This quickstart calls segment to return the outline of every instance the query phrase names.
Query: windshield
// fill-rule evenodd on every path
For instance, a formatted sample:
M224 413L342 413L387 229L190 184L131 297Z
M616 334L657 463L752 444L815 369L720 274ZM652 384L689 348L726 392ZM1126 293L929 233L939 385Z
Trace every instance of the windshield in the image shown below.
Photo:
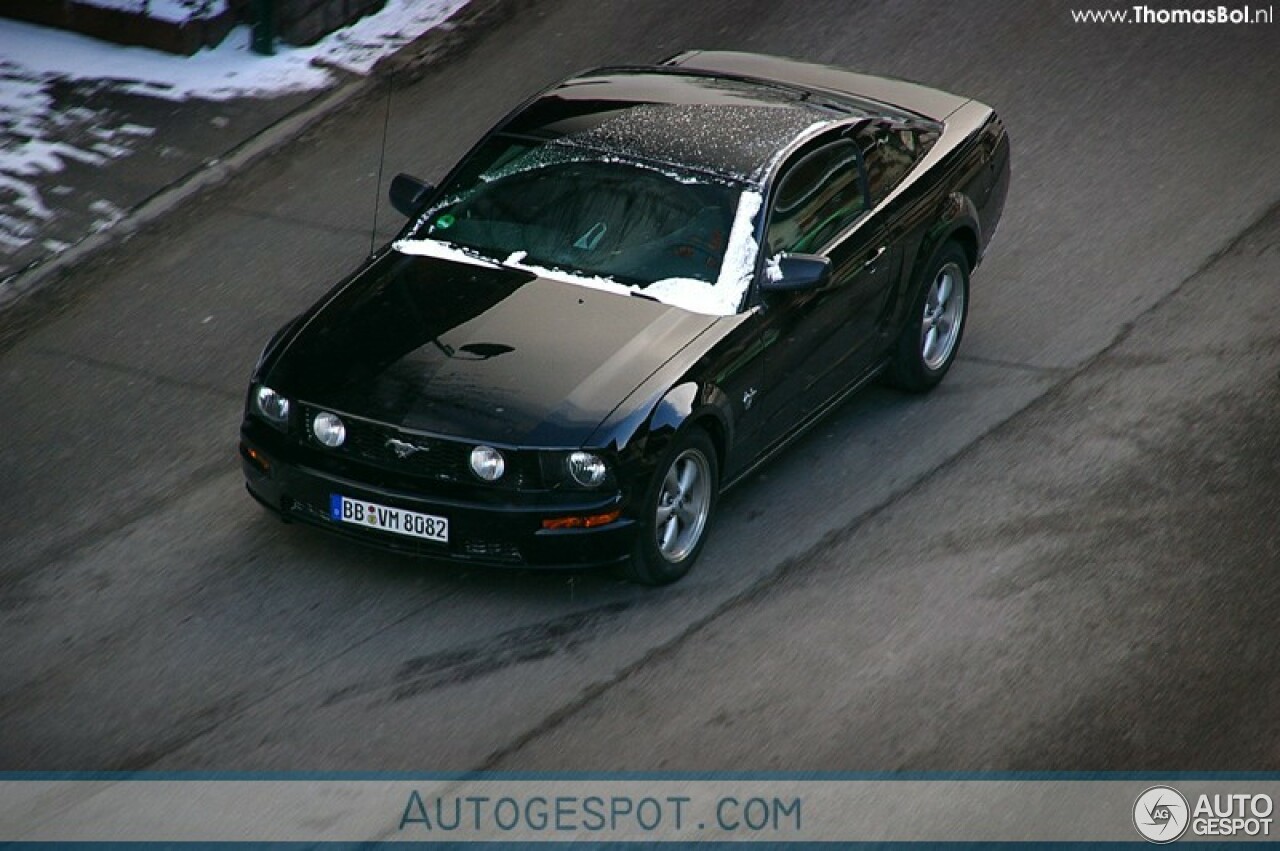
M616 285L629 291L702 312L724 314L736 312L755 264L753 218L759 206L758 196L727 180L559 143L498 136L481 146L418 222L409 240L440 242L467 249L494 260L579 283ZM745 196L756 196L742 223ZM401 250L424 254L423 247L400 244Z

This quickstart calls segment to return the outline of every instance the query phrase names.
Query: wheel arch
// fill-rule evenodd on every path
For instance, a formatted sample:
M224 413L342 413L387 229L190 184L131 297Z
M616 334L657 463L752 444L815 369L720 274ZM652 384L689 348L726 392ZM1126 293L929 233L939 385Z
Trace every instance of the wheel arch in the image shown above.
M693 380L688 380L671 387L655 405L646 425L647 436L653 443L647 454L654 456L679 432L690 427L699 427L706 431L717 453L716 460L720 469L724 469L732 434L732 425L728 409L728 399L716 385L703 385Z
M708 397L714 398L715 385L703 387L694 381L685 381L669 389L652 409L640 455L650 474L649 482L632 510L636 512L640 530L632 555L624 568L631 579L645 585L663 585L677 580L688 572L706 542L711 516L720 491L717 471L721 466L727 434L723 414ZM668 504L666 516L658 519L666 474L681 457L682 447L701 446L698 454L710 468L705 487L705 503L689 503L698 506L696 526L682 530L680 524L690 522L680 511L684 497L683 483L678 501ZM660 541L654 537L660 523L670 523ZM680 554L666 552L669 544L683 548ZM704 457L708 448L712 457Z
M947 242L957 242L964 251L971 271L976 267L978 260L978 237L974 228L967 224L961 224L951 231L947 238L937 245L941 246Z
M911 286L904 303L902 319L888 352L888 362L885 376L888 383L908 392L923 393L935 387L948 372L955 356L964 328L963 313L956 326L957 330L942 363L936 366L921 360L921 317L935 270L944 260L950 263L967 264L970 270L979 245L976 228L970 222L951 221L946 227L938 227L930 232L931 238L921 245L911 271ZM961 310L967 309L969 270L963 270L961 274L965 297Z
M716 451L718 468L723 471L725 467L727 448L727 440L726 427L719 414L710 409L706 409L692 416L688 421L688 426L702 428L707 432Z
M961 192L952 192L943 201L934 225L927 230L919 245L911 266L909 280L913 288L917 285L926 267L947 242L954 242L962 248L967 259L970 273L975 269L980 259L981 238L978 211L970 198Z

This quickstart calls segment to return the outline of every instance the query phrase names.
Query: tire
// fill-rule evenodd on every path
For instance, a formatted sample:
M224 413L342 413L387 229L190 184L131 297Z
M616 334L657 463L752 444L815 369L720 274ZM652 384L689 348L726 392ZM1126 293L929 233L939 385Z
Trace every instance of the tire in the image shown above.
M660 459L642 505L642 520L632 556L626 568L627 577L637 583L653 586L671 584L688 573L705 545L718 496L719 474L717 455L711 439L702 428L693 427L675 437ZM678 500L678 507L672 508L672 502Z
M964 331L969 299L969 264L964 250L955 242L947 242L939 249L926 267L909 310L907 323L890 352L890 360L886 375L888 383L907 392L922 393L933 389L944 377L954 361Z

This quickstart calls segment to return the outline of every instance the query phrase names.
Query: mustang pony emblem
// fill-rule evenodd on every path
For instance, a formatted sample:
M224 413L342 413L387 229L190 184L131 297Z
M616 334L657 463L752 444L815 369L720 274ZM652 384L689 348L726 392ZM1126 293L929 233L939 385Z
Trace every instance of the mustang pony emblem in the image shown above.
M419 452L428 452L429 448L404 441L394 438L386 440L386 446L392 450L399 459L406 459Z

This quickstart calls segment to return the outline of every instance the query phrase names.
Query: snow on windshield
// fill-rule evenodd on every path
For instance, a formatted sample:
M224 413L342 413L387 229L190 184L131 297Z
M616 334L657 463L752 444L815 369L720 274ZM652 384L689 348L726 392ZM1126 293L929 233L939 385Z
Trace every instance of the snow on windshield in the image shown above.
M405 255L422 256L481 266L488 268L501 268L500 264L475 252L441 241L429 239L415 239L413 240L397 240L392 246L395 251Z
M670 278L657 281L644 288L643 292L665 303L695 312L716 315L731 315L736 313L749 286L754 273L758 247L754 232L754 223L762 203L762 197L758 192L748 191L742 193L726 248L725 257L716 281L713 285L696 279Z
M526 252L514 251L501 265L525 270L546 278L619 294L637 293L692 312L721 316L734 315L738 309L754 275L758 246L755 236L755 221L762 204L762 195L753 189L741 193L719 274L714 283L690 278L665 278L646 285L628 285L608 277L579 274L572 271L524 263ZM392 246L399 253L439 258L495 268L498 264L477 254L436 239L401 239Z

